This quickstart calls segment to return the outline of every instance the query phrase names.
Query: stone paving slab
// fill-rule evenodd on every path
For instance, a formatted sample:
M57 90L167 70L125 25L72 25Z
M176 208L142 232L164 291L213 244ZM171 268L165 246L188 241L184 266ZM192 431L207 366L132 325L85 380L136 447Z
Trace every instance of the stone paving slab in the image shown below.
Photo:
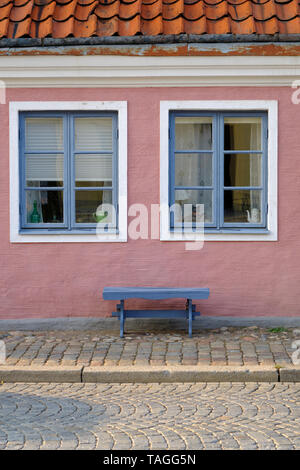
M263 328L254 326L247 327L225 327L214 329L198 329L193 331L193 337L189 339L186 330L155 328L147 332L141 328L131 331L121 339L117 331L80 331L76 330L18 331L0 331L0 340L4 342L6 350L6 359L4 364L0 366L0 381L57 381L74 382L94 379L97 382L103 382L103 377L111 377L111 381L125 380L126 372L131 374L127 381L134 381L144 376L144 381L148 381L152 378L161 381L171 381L172 375L179 381L203 381L205 376L212 381L235 379L240 380L277 381L281 380L300 381L300 354L295 343L300 337L300 329L291 327Z

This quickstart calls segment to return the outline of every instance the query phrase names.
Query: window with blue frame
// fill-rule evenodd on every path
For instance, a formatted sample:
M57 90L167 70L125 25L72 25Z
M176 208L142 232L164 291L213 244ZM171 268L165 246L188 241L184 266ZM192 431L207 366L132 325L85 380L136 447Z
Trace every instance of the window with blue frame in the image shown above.
M118 178L117 157L118 149L117 112L109 112L86 113L81 112L23 112L20 116L20 229L24 231L58 232L95 231L96 229L117 230L117 182Z
M172 111L170 115L169 190L169 203L171 207L170 228L174 230L189 226L196 228L199 220L203 220L199 214L204 206L204 226L206 231L247 231L251 232L267 230L267 112L212 112Z

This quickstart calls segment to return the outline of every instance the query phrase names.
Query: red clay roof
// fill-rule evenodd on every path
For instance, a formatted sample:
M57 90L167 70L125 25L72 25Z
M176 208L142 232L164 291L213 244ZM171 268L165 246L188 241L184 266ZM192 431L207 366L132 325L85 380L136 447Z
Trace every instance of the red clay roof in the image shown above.
M50 37L57 38L76 37L81 38L95 36L132 36L137 35L154 36L162 34L175 35L184 33L189 34L235 34L239 35L260 34L300 34L300 24L299 20L300 6L297 0L0 0L0 38L19 38L23 37L40 38Z

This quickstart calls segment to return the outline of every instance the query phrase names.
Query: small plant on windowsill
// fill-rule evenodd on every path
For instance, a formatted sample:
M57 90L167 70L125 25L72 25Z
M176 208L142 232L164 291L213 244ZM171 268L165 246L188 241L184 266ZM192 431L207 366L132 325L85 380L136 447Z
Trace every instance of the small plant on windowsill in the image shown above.
M107 217L108 213L107 211L99 211L101 212L97 212L93 213L93 216L96 222L98 223L105 219Z

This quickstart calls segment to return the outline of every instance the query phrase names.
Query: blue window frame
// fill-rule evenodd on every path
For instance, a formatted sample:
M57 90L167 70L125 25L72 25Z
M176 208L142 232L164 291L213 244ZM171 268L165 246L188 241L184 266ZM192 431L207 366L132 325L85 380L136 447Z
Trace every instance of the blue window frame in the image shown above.
M101 228L105 231L116 231L118 224L117 204L118 196L117 190L118 172L118 119L117 112L25 112L20 114L20 231L47 232L57 233L91 231Z
M245 231L250 232L267 230L267 112L225 112L171 111L170 115L169 144L169 204L171 208L170 225L171 230L182 229L182 225L196 229L199 220L197 216L201 211L200 206L204 207L204 227L207 232Z

